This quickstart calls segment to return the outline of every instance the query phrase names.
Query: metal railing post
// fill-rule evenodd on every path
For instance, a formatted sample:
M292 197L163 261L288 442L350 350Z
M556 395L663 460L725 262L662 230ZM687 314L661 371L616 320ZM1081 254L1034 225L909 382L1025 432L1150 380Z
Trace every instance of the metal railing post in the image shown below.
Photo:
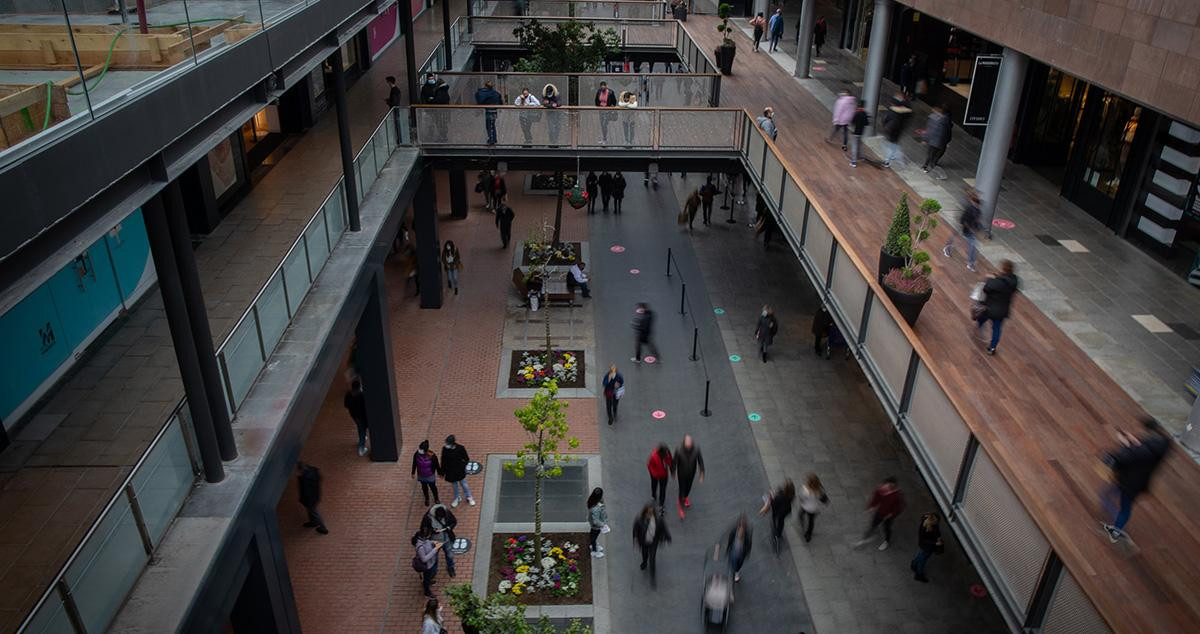
M127 483L125 487L125 494L128 499L134 519L146 553L150 557L153 553L153 544L135 491L131 483Z
M700 413L701 416L707 417L711 416L711 412L709 409L710 380L706 379L705 384L705 393L704 406Z
M75 631L81 634L87 633L87 629L73 597L68 584L64 578L60 576L55 585L57 589L69 622Z
M686 314L685 308L686 294L686 283L681 283L681 293L680 314Z
M669 277L671 276L671 260L672 262L671 247L668 248L667 259L666 276Z
M697 359L698 332L698 327L695 327L694 329L692 353L689 360L696 361Z

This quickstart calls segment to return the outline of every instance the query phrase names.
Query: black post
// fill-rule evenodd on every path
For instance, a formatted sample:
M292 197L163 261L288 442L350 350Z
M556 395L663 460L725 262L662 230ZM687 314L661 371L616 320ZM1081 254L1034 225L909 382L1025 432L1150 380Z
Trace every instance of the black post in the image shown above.
M346 199L350 231L361 231L361 226L359 214L357 193L358 185L354 170L352 142L348 124L348 109L346 97L346 85L341 48L335 48L332 58L336 112L343 173L345 184Z
M450 2L446 0L442 0L442 18L444 43L446 66L449 70L454 68L451 35ZM470 4L470 0L468 0L468 5Z
M413 202L413 228L416 235L417 249L418 277L421 291L420 308L437 309L442 306L441 268L439 257L440 244L438 240L437 225L436 192L432 168L426 167L423 171L420 184L415 194Z
M698 332L698 327L695 327L694 330L692 352L690 360L695 361L697 360Z
M219 448L189 321L184 297L161 196L154 196L143 205L143 215L171 337L192 418L192 423L206 481L214 484L225 478Z
M404 30L405 64L407 88L407 96L409 108L409 126L415 129L415 111L410 107L418 101L417 83L418 61L415 54L413 20L411 4L403 2L398 2L399 15L398 17L401 25Z
M387 311L386 286L383 279L383 269L379 267L370 281L370 295L356 328L356 343L355 364L362 381L370 439L370 456L372 461L398 461L399 417L396 406L395 377Z
M468 0L466 5L467 27L467 34L474 34L473 21L472 19L474 15L473 8L474 10L473 4L474 0Z
M669 278L671 275L671 262L672 258L671 253L671 249L669 246L667 257L667 270L666 274Z
M726 221L727 224L736 224L737 222L734 218L734 208L737 204L737 193L733 193L734 199L734 204L729 206L729 211L730 211L728 219ZM729 189L733 189L737 184L736 180L731 179ZM744 180L745 176L742 177Z
M161 195L164 212L188 317L190 328L205 389L211 418L222 460L228 461L237 458L238 453L225 400L221 377L216 359L212 335L186 219L182 192L177 180L168 184Z
M467 179L465 170L458 169L449 171L450 203L450 214L451 218L460 219L465 219L468 215L468 207ZM448 1L443 4L448 5Z
M701 410L700 415L706 417L711 416L711 412L709 409L709 400L710 384L710 380L706 379L705 386L705 393L704 408Z
M685 314L686 288L686 283L681 283L681 293L680 314Z

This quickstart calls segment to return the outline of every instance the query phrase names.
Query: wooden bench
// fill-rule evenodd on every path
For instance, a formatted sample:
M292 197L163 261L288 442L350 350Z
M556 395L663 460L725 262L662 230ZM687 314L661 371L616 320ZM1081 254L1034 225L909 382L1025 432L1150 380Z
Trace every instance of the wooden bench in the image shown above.
M566 282L566 272L561 275L556 274L548 281L544 282L543 290L544 302L549 303L564 303L569 306L574 306L575 294L574 288L568 290ZM522 300L524 305L528 305L528 298L531 284L526 282L524 272L519 268L514 268L512 275L512 282Z

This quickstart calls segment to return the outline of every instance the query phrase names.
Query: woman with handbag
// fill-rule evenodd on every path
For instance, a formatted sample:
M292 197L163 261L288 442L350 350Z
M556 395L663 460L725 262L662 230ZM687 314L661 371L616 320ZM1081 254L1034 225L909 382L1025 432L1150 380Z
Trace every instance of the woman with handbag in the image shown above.
M442 263L447 276L448 288L452 288L456 296L458 293L458 286L459 274L463 267L461 255L453 241L447 240L444 246L442 256Z
M605 555L603 546L598 545L597 540L600 534L609 532L607 515L603 499L603 489L598 487L592 491L587 501L590 531L589 535L591 556L595 558L603 558Z
M914 579L924 583L929 581L925 574L926 565L932 554L944 552L944 544L940 534L938 513L925 513L922 518L918 531L918 552L910 565L910 569L914 572Z
M829 499L816 473L810 473L800 488L797 495L800 508L798 513L800 525L804 532L804 541L810 543L815 524L815 517L829 504Z
M611 364L609 372L602 378L603 389L606 405L606 411L609 425L612 425L617 416L617 412L620 398L624 395L624 377L619 373L615 364Z

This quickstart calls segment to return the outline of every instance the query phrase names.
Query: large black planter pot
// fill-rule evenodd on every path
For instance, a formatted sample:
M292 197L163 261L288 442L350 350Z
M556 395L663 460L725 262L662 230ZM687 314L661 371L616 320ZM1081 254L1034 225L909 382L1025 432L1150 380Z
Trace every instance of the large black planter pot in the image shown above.
M878 275L877 280L881 282L884 276L894 268L902 268L904 264L904 258L891 255L887 253L881 247L878 268Z
M722 45L715 49L714 53L720 72L724 75L731 75L733 62L736 54L736 46L728 46Z
M922 294L911 294L896 290L883 283L884 291L910 327L914 326L924 305L928 302L932 294L932 289Z

